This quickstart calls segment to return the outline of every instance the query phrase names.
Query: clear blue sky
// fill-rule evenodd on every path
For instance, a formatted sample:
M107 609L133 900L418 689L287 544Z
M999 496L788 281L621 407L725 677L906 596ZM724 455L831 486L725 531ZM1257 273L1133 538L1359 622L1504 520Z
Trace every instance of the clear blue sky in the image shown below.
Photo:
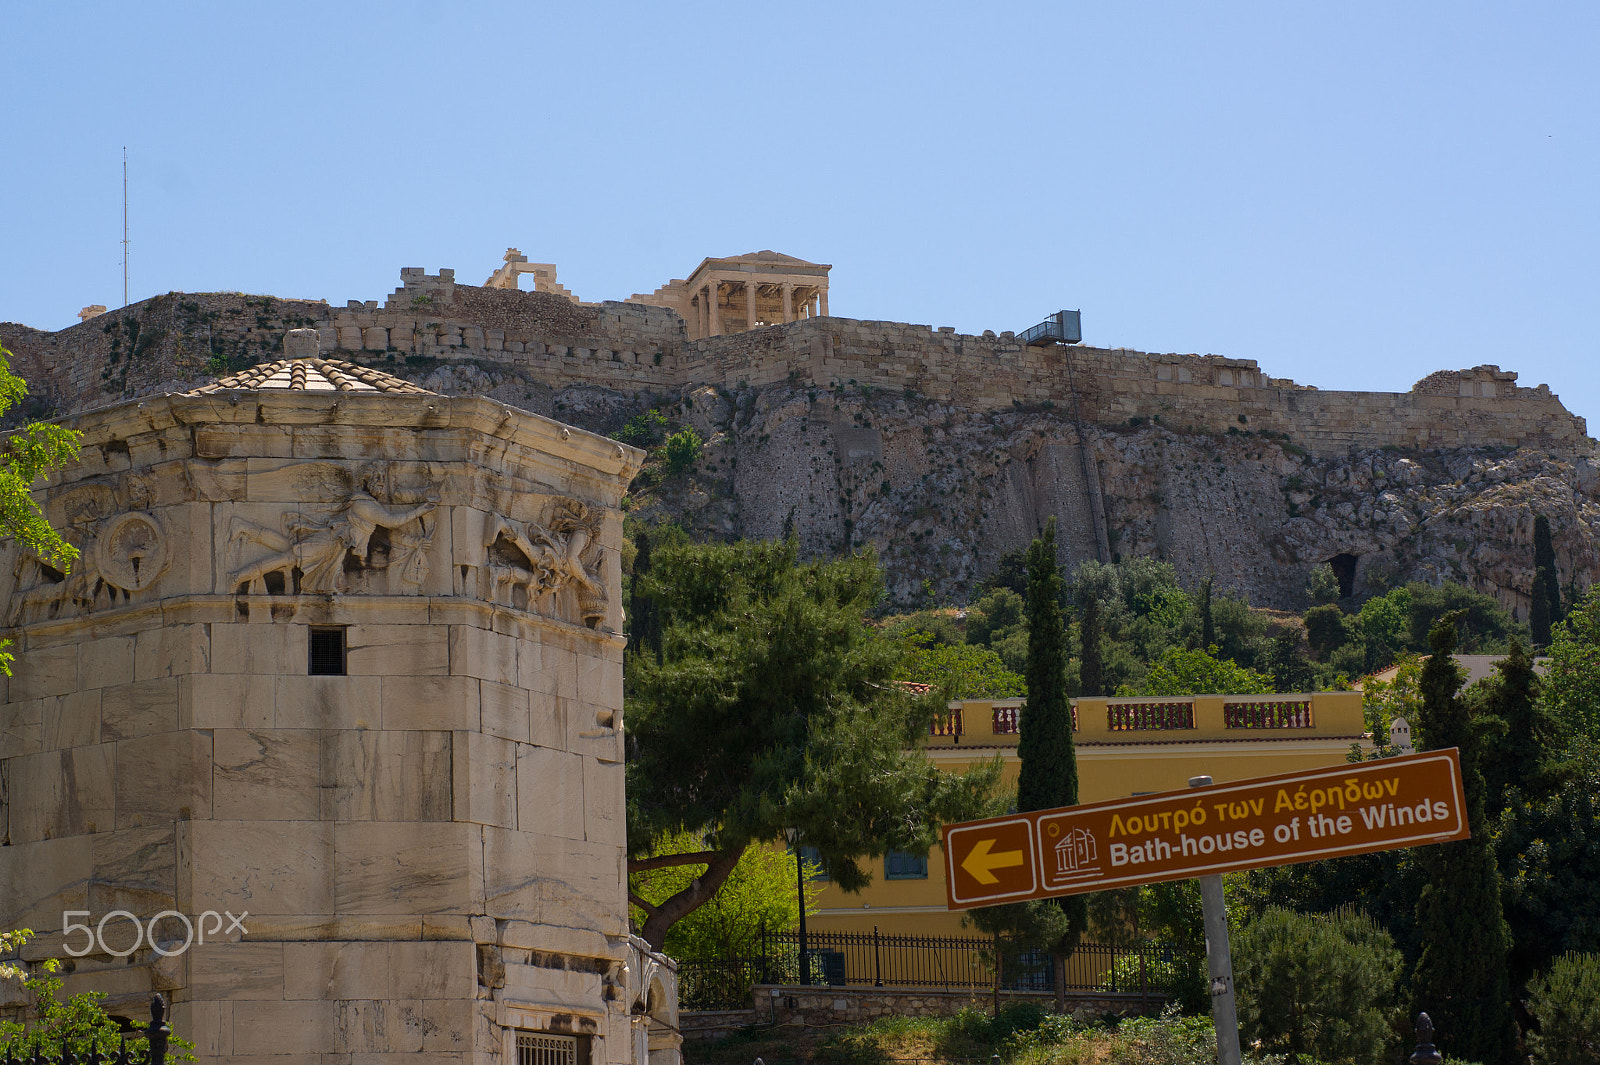
M342 301L385 297L403 266L454 267L462 281L480 283L514 244L587 300L619 299L684 275L703 257L770 248L833 264L832 313L980 330L1022 329L1060 307L1081 307L1089 343L1256 358L1267 372L1318 386L1402 390L1430 371L1493 362L1550 386L1600 430L1600 4L1564 3L697 4L508 3L50 4L0 0L7 56L0 191L0 319L60 329L87 303L121 303L121 150L131 162L133 300L172 290L231 290Z

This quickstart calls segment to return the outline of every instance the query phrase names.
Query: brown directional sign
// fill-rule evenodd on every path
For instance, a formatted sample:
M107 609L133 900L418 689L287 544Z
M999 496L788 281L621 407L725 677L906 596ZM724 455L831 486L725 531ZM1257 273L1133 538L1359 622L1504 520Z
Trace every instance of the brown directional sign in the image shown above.
M1251 780L950 825L943 832L948 907L958 909L1294 863L1468 838L1458 753L1454 748Z

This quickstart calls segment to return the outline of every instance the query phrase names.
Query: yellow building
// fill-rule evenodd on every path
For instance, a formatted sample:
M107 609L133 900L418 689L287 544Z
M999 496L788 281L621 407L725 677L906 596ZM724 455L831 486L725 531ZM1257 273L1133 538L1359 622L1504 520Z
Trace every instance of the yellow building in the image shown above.
M1192 776L1209 775L1218 783L1343 763L1353 742L1366 744L1360 691L1280 695L1082 698L1072 704L1082 802L1090 802L1185 788ZM872 885L854 896L825 884L809 926L813 932L872 932L924 935L974 934L961 926L962 913L947 911L942 852L936 845L924 861L918 856L893 854L878 862ZM1000 755L1007 786L1014 787L1020 763L1016 755L1020 700L967 700L951 704L950 717L936 723L928 740L928 757L939 768L956 773Z

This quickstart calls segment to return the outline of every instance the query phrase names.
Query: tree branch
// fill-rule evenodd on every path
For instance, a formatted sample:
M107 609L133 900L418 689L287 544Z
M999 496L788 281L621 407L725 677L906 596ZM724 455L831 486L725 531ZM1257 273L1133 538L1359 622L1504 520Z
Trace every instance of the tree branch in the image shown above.
M647 918L639 933L656 951L661 950L668 930L678 921L714 896L735 867L746 848L741 846L726 851L712 852L705 871L685 888L661 903Z
M659 910L657 906L648 902L639 896L630 891L628 895L629 902L633 905L644 911L647 917L651 916Z
M628 873L647 871L651 869L692 864L709 864L724 852L708 850L699 852L665 855L648 858L628 860Z

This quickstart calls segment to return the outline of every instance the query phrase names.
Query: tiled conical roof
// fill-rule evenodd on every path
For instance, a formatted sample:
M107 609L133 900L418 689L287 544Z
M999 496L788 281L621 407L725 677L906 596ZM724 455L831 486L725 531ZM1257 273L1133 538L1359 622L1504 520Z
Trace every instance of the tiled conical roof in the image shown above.
M298 358L265 363L220 378L215 382L193 390L188 395L199 395L228 390L253 390L278 389L302 391L373 392L431 395L437 394L387 372L342 361L317 358Z

